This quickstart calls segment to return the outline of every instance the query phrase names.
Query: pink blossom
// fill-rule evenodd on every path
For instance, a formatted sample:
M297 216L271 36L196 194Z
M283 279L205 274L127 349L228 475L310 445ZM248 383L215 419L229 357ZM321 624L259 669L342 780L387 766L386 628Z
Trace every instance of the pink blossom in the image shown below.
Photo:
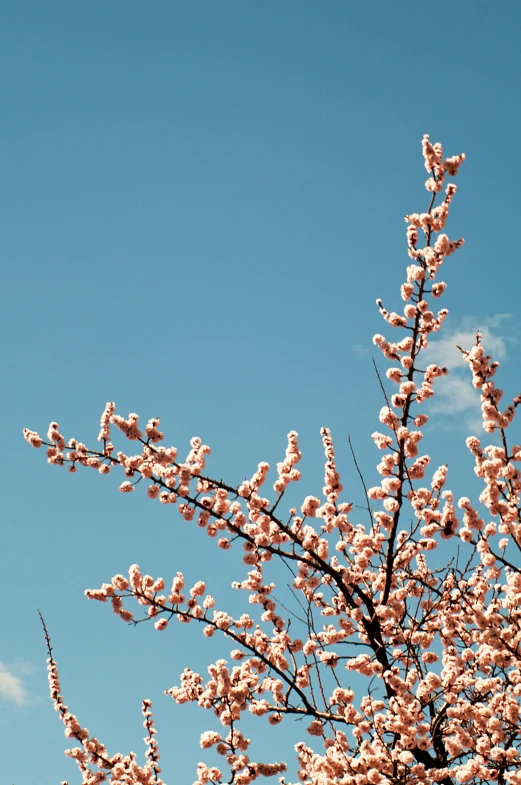
M245 715L277 726L285 716L302 721L306 740L296 743L298 778L306 785L370 785L501 782L521 785L519 745L515 738L521 715L517 669L521 622L521 577L515 557L521 543L521 449L510 437L521 394L502 404L503 392L494 382L499 365L487 352L478 333L474 346L460 348L480 397L485 444L472 436L466 441L482 493L454 500L447 464L431 469L429 455L419 453L431 433L422 406L437 394L437 380L448 370L425 359L432 334L442 329L448 310L433 310L432 299L442 297L447 285L438 279L441 267L464 241L451 239L445 230L456 188L447 178L456 174L465 156L445 157L441 144L424 136L421 147L428 175L426 211L406 215L408 264L400 290L404 315L376 300L387 330L393 328L393 340L377 332L373 340L390 367L380 376L383 406L378 417L384 432L371 433L379 454L376 486L369 482L355 457L355 473L362 479L360 493L345 501L331 431L321 428L325 461L322 497L302 494L300 513L294 496L285 504L289 484L300 480L298 434L290 430L284 459L277 464L274 501L261 494L270 466L263 461L238 484L226 484L205 467L211 449L195 436L182 463L176 447L164 447L159 417L149 419L142 435L136 413L122 418L108 402L101 417L98 449L91 450L74 438L66 440L55 421L50 424L46 440L24 428L24 438L34 447L45 445L47 461L54 465L123 473L122 493L143 487L147 497L178 506L178 526L196 520L202 546L232 551L225 558L232 587L247 599L250 614L232 604L221 610L200 579L187 591L183 573L174 574L169 593L163 579L142 573L137 564L85 595L105 604L124 622L147 622L164 631L172 618L228 647L229 657L209 664L205 677L186 667L178 685L165 691L179 704L193 703L212 714L222 731L207 730L200 736L200 748L219 754L223 770L202 761L197 767L197 785L225 782L249 785L261 776L276 776L286 771L285 763L255 761L241 723ZM50 695L72 746L65 753L78 763L84 785L104 782L160 785L159 749L149 700L144 700L145 764L140 767L134 753L111 755L65 706L46 626ZM111 424L134 445L130 454L115 449L110 439ZM275 585L271 561L284 567L283 587ZM192 553L191 573L199 553ZM457 536L456 545L442 542ZM444 441L452 434L440 429Z
M302 505L301 510L303 514L311 517L315 517L317 509L320 505L320 501L317 497L307 496Z
M134 486L128 481L122 482L119 488L120 491L125 493L132 492L135 490Z
M24 428L23 431L24 437L29 444L34 447L37 448L41 447L42 443L43 443L41 437L37 433L26 428Z

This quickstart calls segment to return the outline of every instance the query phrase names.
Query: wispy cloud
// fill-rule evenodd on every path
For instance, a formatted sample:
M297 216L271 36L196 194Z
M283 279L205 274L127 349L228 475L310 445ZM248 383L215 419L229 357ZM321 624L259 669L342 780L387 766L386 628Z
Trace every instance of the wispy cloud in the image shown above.
M481 341L487 354L491 354L495 361L501 361L507 356L509 348L519 341L513 334L512 325L513 315L508 313L500 313L484 318L469 316L463 317L452 330L445 324L439 339L436 334L430 337L428 347L421 353L421 367L424 368L430 364L435 364L448 369L449 374L434 380L435 397L426 403L427 412L445 414L438 427L451 429L460 426L474 433L482 429L482 421L479 391L472 386L470 371L458 346L465 350L469 350L475 345L477 332L481 333ZM355 344L352 349L359 355L374 354L374 347L359 344Z
M470 349L475 344L476 334L479 330L482 336L482 340L487 352L493 354L496 359L503 359L507 353L505 336L500 332L504 327L504 322L512 317L508 314L499 314L480 321L474 317L465 317L462 321L459 329L447 333L440 339L433 338L423 355L425 362L434 363L456 370L461 367L465 367L465 363L460 352L457 348L458 344L464 349Z
M481 333L482 341L487 354L491 354L496 361L506 357L508 345L513 339L504 335L506 323L512 318L510 314L498 314L479 321L476 317L466 317L461 321L458 329L447 333L440 339L433 339L423 354L423 365L436 364L449 369L449 375L434 381L436 396L429 407L431 412L440 412L451 417L457 417L463 426L474 431L481 429L480 395L472 385L469 369L458 347L470 350L475 344L477 331Z
M368 355L372 353L373 349L372 345L360 344L355 344L353 347L354 351L358 354L363 355Z
M4 701L12 703L16 705L22 705L28 701L29 696L22 679L17 673L23 671L23 667L9 666L0 661L0 701Z

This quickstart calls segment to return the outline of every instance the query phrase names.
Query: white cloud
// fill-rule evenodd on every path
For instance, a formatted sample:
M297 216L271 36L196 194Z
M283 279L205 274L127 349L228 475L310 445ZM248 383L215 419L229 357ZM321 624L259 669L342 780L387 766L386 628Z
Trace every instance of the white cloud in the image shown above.
M424 360L427 364L434 363L448 368L448 370L466 367L462 354L457 347L468 350L475 345L477 331L481 333L483 345L487 354L491 354L498 361L506 356L506 342L505 337L497 332L501 325L510 316L506 314L501 314L482 320L480 324L476 318L467 317L463 321L460 329L445 334L443 338L432 340L423 354Z
M20 676L16 675L15 671L21 670L15 666L8 666L4 663L0 661L0 700L9 702L20 705L26 702L29 697L22 680Z
M433 407L446 413L451 414L459 414L480 405L480 397L478 391L466 380L457 376L450 376L435 382L436 388L437 401L434 402Z
M504 323L512 317L508 314L498 314L480 321L475 317L467 317L460 322L459 329L447 333L440 339L433 339L423 353L423 367L432 363L446 368L450 371L448 376L435 380L434 387L436 395L429 407L431 412L440 412L451 417L457 416L462 425L475 431L481 429L480 393L472 386L470 372L462 354L457 347L468 350L475 345L477 331L481 333L483 345L486 353L492 355L494 360L501 360L507 355L507 344L512 340L501 333Z

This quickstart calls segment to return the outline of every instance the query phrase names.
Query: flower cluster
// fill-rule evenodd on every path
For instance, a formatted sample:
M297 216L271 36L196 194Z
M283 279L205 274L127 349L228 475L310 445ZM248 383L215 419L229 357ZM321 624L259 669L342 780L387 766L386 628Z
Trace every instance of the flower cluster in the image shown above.
M145 719L143 724L147 732L144 740L147 747L147 762L143 767L137 763L135 754L131 753L125 756L119 753L110 756L105 747L96 737L90 735L88 729L82 727L74 714L70 713L62 698L56 662L53 656L50 638L43 618L40 613L48 654L47 660L50 694L55 710L60 716L63 723L65 736L78 742L79 746L64 750L66 755L77 762L82 778L82 785L98 785L104 782L116 784L121 783L133 783L141 785L165 785L159 776L161 769L158 764L159 757L151 709L152 705L151 701L146 699L142 701L142 712Z
M493 520L486 520L467 496L457 499L447 485L447 465L432 468L422 445L429 417L424 410L446 368L421 362L432 335L441 329L448 311L435 305L448 286L437 278L447 259L464 243L444 233L456 186L446 180L456 175L465 156L444 157L442 146L423 137L429 204L427 212L407 214L406 240L410 261L400 288L402 307L389 311L379 298L377 304L386 326L399 331L392 340L379 333L372 339L388 363L384 378L393 386L379 415L380 429L371 435L380 453L377 484L366 489L368 521L355 521L351 502L341 500L342 488L330 429L321 429L325 458L323 496L301 494L300 503L281 514L286 487L300 481L298 433L290 431L284 459L277 464L272 490L264 491L271 466L263 460L250 478L235 486L209 477L205 468L210 448L195 436L183 461L176 446L164 447L159 418L151 418L141 431L137 414L121 417L108 402L100 419L100 450L91 450L73 438L66 441L53 421L46 440L26 428L23 436L36 449L45 444L49 464L94 468L103 475L119 469L123 476L119 489L128 494L144 483L148 499L174 505L183 520L205 531L220 549L240 551L243 572L231 582L234 589L247 593L249 612L236 615L219 608L202 579L187 590L181 571L167 581L143 573L137 564L86 594L88 598L111 604L114 613L129 624L150 620L157 631L166 631L173 622L202 624L203 637L222 636L231 646L228 657L209 664L207 678L187 667L178 684L165 692L179 704L191 702L212 713L216 726L201 734L201 749L219 756L219 766L199 762L196 785L248 785L261 776L281 776L287 764L254 762L240 723L249 714L275 726L291 717L305 721L307 739L296 746L299 780L306 785L451 785L457 783L521 785L521 544L521 446L507 440L521 396L501 411L502 393L491 380L499 366L484 351L479 334L472 349L462 350L481 395L484 432L498 436L498 444L485 446L474 436L466 441L484 488L478 500ZM109 756L104 746L79 725L62 700L47 633L52 697L68 734L81 744L66 753L77 760L85 785L97 782L160 783L159 757L149 702L144 702L147 753L145 766L140 769L133 756ZM293 574L291 593L298 605L290 611L277 593L272 566L283 563ZM115 448L110 440L112 425L134 445L131 454ZM447 539L462 546L462 555L441 566Z

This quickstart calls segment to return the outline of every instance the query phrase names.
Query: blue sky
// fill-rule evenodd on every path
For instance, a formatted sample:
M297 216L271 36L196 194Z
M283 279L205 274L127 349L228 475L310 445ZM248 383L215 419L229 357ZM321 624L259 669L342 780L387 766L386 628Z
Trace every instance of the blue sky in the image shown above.
M380 296L391 310L399 305L399 287L407 261L403 215L427 208L420 143L424 132L443 142L447 154L467 153L447 232L467 243L447 264L445 305L451 311L442 342L432 352L453 365L452 384L439 399L439 422L424 443L441 462L450 461L450 484L459 495L476 487L463 439L475 425L477 409L452 349L480 326L503 363L498 383L512 396L521 388L518 341L521 278L518 236L520 175L521 7L516 0L439 2L434 12L420 2L283 1L244 2L88 2L5 0L0 4L0 70L2 105L1 204L4 439L2 557L4 596L0 676L2 785L79 781L74 764L62 756L67 743L47 697L44 647L36 607L44 612L55 646L66 703L111 750L142 752L141 697L153 699L165 782L194 781L199 732L215 725L209 713L175 704L162 695L188 664L200 667L227 652L226 646L200 646L200 631L191 626L156 634L144 624L131 630L82 594L138 561L146 571L169 578L181 568L190 580L204 577L216 596L228 597L228 583L243 572L230 555L219 561L201 534L141 494L119 495L115 478L83 472L67 477L21 440L23 425L44 432L55 418L66 435L94 443L104 402L114 399L121 414L160 415L168 440L183 452L194 434L213 447L208 471L235 483L252 474L259 460L282 460L288 430L297 429L304 454L302 495L321 491L323 470L320 426L332 427L347 498L361 504L361 489L346 444L350 434L369 485L375 484L378 455L370 439L383 400L371 364L373 332L384 332L374 301ZM261 741L292 762L292 744L303 732L286 722L275 734L262 729Z

